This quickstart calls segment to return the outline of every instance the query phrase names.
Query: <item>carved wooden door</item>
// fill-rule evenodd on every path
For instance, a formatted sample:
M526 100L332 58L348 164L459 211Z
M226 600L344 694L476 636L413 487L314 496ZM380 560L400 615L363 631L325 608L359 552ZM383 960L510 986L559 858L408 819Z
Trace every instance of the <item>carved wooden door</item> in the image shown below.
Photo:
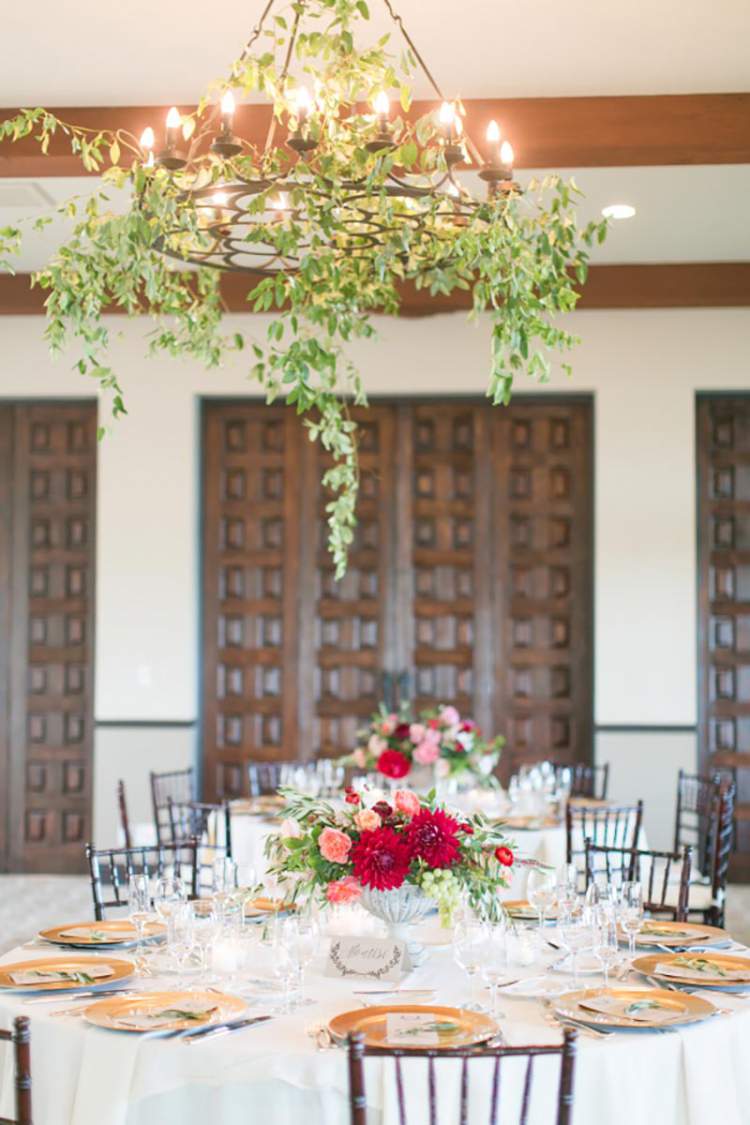
M85 868L84 845L90 834L93 743L93 683L96 454L96 403L9 405L0 407L0 622L3 640L0 658L0 763L5 822L2 841L5 867L13 871L76 872Z
M699 397L697 417L699 589L698 639L699 689L699 760L702 773L709 773L718 766L733 770L738 784L736 852L731 867L733 877L750 878L750 395Z

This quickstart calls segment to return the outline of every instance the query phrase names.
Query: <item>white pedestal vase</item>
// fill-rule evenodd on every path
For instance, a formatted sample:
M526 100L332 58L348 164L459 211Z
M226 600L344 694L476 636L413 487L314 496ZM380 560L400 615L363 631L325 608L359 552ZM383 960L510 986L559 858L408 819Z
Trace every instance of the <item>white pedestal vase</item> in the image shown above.
M409 935L410 925L423 919L435 903L415 884L404 883L400 888L386 891L364 888L359 903L373 915L387 924L389 936L396 940L403 941L406 946L412 966L417 967L427 959L428 952L425 946Z

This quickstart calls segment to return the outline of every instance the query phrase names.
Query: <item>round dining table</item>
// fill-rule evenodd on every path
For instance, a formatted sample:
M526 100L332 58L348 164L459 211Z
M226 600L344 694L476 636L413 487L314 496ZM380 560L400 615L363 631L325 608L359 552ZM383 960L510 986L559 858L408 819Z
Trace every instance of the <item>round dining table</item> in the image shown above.
M344 1125L348 1122L347 1051L335 1045L321 1051L311 1033L339 1013L361 1008L363 990L384 987L358 978L342 979L327 975L325 942L306 979L306 1004L256 1025L187 1046L183 1040L101 1029L73 1013L56 1014L60 1009L85 1007L60 997L53 1003L33 1004L17 992L0 994L0 1024L7 1028L18 1014L30 1016L34 1120L37 1125L207 1125ZM712 994L721 1011L703 1022L674 1030L579 1034L572 1125L747 1125L750 1115L750 1003L744 994ZM436 931L432 922L429 958L401 981L401 989L434 989L433 1003L459 1006L469 998L467 977L454 961L448 933ZM510 1045L559 1043L562 1033L542 999L513 995L518 985L500 992L499 1027ZM368 1105L374 1125L399 1125L392 1060L370 1059L366 1064ZM553 1125L558 1066L555 1058L536 1059L528 1125ZM437 1064L439 1123L449 1125L458 1121L459 1064L446 1059ZM544 991L568 979L552 966L560 955L545 943L532 965L509 967L513 979L539 978L527 987ZM426 1062L412 1059L404 1065L410 1125L427 1125ZM486 1125L492 1061L472 1061L468 1125ZM503 1062L501 1122L514 1121L525 1073L517 1059ZM1 1074L0 1115L12 1112L11 1051L5 1048ZM4 963L60 953L52 947L32 942L1 957ZM254 996L242 989L252 1013L269 1012L268 994ZM174 988L174 977L150 977L141 983L145 989ZM593 975L586 983L600 984L602 979Z

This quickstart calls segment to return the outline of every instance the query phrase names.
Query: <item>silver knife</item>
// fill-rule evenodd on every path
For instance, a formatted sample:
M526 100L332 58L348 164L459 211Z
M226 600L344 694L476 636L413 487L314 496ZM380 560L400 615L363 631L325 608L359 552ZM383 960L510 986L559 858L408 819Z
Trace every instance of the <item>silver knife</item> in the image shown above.
M272 1017L268 1015L262 1015L224 1023L186 1033L181 1036L181 1042L188 1046L211 1037L229 1033L252 1025L270 1020Z
M80 992L68 992L64 990L60 990L40 996L36 996L20 1001L25 1005L67 1002L85 999L103 998L115 995L127 995L133 989L122 988L118 989L89 990Z

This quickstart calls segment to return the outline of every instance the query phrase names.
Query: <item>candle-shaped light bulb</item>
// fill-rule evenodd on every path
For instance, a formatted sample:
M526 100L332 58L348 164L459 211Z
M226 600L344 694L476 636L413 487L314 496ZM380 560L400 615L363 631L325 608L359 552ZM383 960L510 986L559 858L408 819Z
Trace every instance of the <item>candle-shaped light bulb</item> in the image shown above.
M166 126L167 148L171 149L177 147L178 135L181 123L180 113L176 107L171 107L166 118Z
M439 115L439 120L442 127L447 136L450 136L454 127L456 118L455 108L452 103L445 101L441 104Z
M275 195L269 198L268 203L270 208L276 211L280 212L288 208L288 198L285 192L282 191Z
M222 191L216 191L212 197L212 202L220 207L226 206L228 202L228 197L226 193Z
M300 126L308 120L312 107L312 99L309 91L305 86L300 86L295 90L294 94L296 106L296 115Z
M390 110L390 104L388 96L384 91L380 91L376 96L373 102L373 107L380 120L381 126L385 124Z
M153 149L155 141L155 137L153 129L149 126L143 130L140 139L140 144L141 148L147 151Z
M500 158L501 164L509 170L511 170L514 160L514 152L511 144L507 140L502 143L500 150Z
M488 144L494 145L499 143L501 134L500 133L500 128L495 120L491 120L487 126L486 137Z
M221 102L221 116L222 130L226 133L231 133L232 129L233 116L235 111L235 99L231 90L227 90L222 97Z

